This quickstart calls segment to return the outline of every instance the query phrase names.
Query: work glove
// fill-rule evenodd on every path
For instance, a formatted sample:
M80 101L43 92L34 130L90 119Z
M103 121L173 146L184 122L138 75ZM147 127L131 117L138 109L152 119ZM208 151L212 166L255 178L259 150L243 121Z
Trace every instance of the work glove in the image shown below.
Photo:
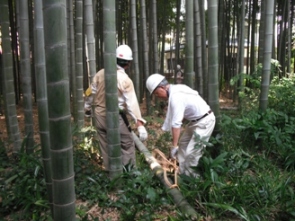
M137 129L139 134L139 138L141 141L145 141L148 137L148 134L144 126L140 125L142 126L138 126Z
M170 152L170 156L172 159L176 159L176 158L178 151L178 146L174 147L175 146L171 147Z

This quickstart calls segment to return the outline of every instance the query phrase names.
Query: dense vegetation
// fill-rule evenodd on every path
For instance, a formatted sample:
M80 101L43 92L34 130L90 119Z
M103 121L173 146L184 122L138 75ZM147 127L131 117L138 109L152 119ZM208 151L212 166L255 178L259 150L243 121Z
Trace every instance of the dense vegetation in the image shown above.
M134 49L134 68L130 72L141 101L143 97L144 80L150 73L159 72L171 76L177 64L181 64L184 71L185 84L199 83L194 86L208 102L217 117L216 131L197 169L202 176L198 179L181 176L179 186L181 192L198 213L200 220L294 220L294 109L294 81L291 73L294 68L294 51L291 46L294 41L292 25L294 21L294 1L255 0L247 1L203 1L186 1L184 15L182 10L184 1L140 1L63 0L57 1L7 0L0 2L1 43L0 100L0 113L4 110L5 122L1 123L0 128L6 127L11 143L0 139L0 219L11 220L50 220L50 209L54 207L55 220L72 221L75 216L80 220L191 220L173 201L170 193L150 170L142 154L138 152L138 168L126 166L118 178L110 180L101 167L98 145L93 128L84 126L83 91L87 88L91 77L101 67L107 68L111 63L104 52L114 52L115 44L129 43ZM163 109L154 108L152 116L147 116L150 137L146 144L151 152L155 146L167 154L171 138L170 134L161 132L160 128L164 115ZM235 111L220 111L217 94L226 92L234 99L239 99L239 109ZM39 132L36 146L34 140L32 98L37 103ZM24 109L20 116L24 118L24 130L20 130L16 110ZM269 74L270 58L278 59L282 67L275 61ZM147 111L151 107L149 97L145 97ZM255 70L255 65L260 62L264 63ZM208 2L208 11L203 5ZM165 50L165 45L170 47L170 51ZM73 99L70 107L70 93ZM105 33L113 33L109 38ZM10 145L14 145L13 154Z
M272 79L269 96L269 109L261 114L257 109L259 87L255 88L255 82L260 79L258 67L257 75L248 80L253 89L241 93L241 111L235 110L222 110L221 132L213 136L197 169L202 174L199 179L184 176L180 177L179 187L182 194L200 215L200 220L295 220L295 215L294 203L295 169L295 122L294 109L295 102L294 77L280 78L275 73ZM164 187L150 170L142 154L138 153L137 168L125 167L124 172L118 179L109 180L107 174L102 170L98 144L95 138L95 131L90 127L85 127L82 131L72 130L76 138L79 133L84 138L82 144L78 139L73 141L75 150L74 155L76 193L78 201L88 202L76 206L77 220L114 220L110 218L101 219L94 215L87 212L91 206L98 205L101 209L100 213L107 214L108 208L119 214L120 220L190 220L186 215L179 211ZM0 171L0 220L50 220L50 206L47 200L46 189L39 146L35 147L34 155L28 155L23 151L14 156L3 151L5 142L1 140ZM167 153L167 147L171 138L169 133L159 132L160 125L163 121L163 113L159 109L156 116L147 116L150 137L146 144L149 149L156 147ZM24 139L23 150L26 143Z

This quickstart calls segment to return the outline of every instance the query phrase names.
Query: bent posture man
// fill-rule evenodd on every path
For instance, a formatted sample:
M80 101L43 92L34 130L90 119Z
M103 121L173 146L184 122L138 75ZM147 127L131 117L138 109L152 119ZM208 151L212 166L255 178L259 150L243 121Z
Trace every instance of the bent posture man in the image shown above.
M183 84L178 84L174 85L168 83L164 76L156 73L149 76L146 82L146 86L151 95L154 95L161 99L168 100L168 106L166 118L162 127L163 131L171 131L173 139L170 154L172 158L178 158L180 173L193 176L198 176L198 174L194 171L192 167L197 167L199 160L203 154L203 150L205 146L202 141L208 141L212 133L215 126L215 117L209 106L198 93L198 92ZM190 122L185 126L185 130L180 138L182 124L184 119ZM196 139L195 133L199 135Z

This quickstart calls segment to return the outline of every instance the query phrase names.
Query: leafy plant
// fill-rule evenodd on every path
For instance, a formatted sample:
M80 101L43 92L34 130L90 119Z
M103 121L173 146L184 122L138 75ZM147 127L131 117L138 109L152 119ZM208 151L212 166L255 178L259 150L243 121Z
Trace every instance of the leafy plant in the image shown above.
M273 78L276 76L276 77L280 77L281 79L282 75L281 77L282 72L281 70L281 66L278 60L274 59L271 59L271 65L270 76L271 74L270 79L270 83L271 83ZM262 63L259 63L256 67L256 69L252 75L255 78L260 78L262 75L263 68Z
M294 88L295 80L294 75L290 75L288 78L284 77L285 78L274 77L274 78L271 85L270 86L268 100L269 98L269 108L274 109L277 111L283 112L287 115L294 116L295 100L295 92Z
M38 220L50 220L49 205L46 196L46 187L43 174L43 167L40 158L40 150L36 145L34 154L29 155L25 153L24 142L20 152L11 159L3 158L7 163L7 167L3 168L3 178L0 182L0 196L2 199L0 210L2 214L6 214L15 213L14 217L19 220L21 219Z
M282 72L280 68L281 68L279 61L272 59L271 61L270 82L269 93L268 97L269 103L269 108L284 112L287 114L291 114L294 109L295 99L294 85L295 81L294 74L290 74L286 76L281 76ZM243 87L239 86L238 89L240 89L239 94L240 99L241 103L240 102L242 112L256 109L258 102L260 94L262 68L263 68L261 63L257 65L255 72L250 75L243 73L237 75L232 78L230 82L231 86L238 84L238 83L242 77L245 82L243 82Z
M282 112L279 112L272 109L268 109L268 110L262 113L257 112L253 111L248 113L248 115L245 115L241 118L232 120L231 123L225 123L229 126L231 125L236 131L235 133L239 132L241 135L240 141L244 142L248 141L249 147L251 147L265 152L266 156L270 158L275 163L284 167L288 164L287 167L294 168L294 163L290 162L290 157L294 152L294 148L295 144L293 140L295 133L293 129L295 124L294 117L286 115Z

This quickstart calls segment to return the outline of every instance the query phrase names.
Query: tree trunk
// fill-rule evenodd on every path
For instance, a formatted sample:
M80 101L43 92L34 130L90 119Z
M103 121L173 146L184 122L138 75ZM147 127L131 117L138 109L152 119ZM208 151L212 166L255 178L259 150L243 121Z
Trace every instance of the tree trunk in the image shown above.
M287 0L287 7L286 14L287 12L286 19L286 23L288 24L286 28L287 37L286 38L287 46L285 46L287 51L286 56L286 68L287 69L283 70L287 72L282 76L286 77L287 76L286 73L290 73L291 67L291 59L292 41L292 33L291 16L291 11L290 13L291 5L290 0Z
M193 32L194 28L193 24L193 1L191 0L186 0L186 7L185 5L186 11L185 32L186 45L185 46L185 63L184 80L185 84L194 89L195 89L195 82L194 61L194 51L193 53L194 45L194 41Z
M142 84L145 85L145 81L148 77L150 73L149 66L149 62L148 49L149 51L148 44L147 33L146 14L146 9L145 0L140 0L141 10L141 20L142 30L143 48L143 58L144 66L143 64L144 70L144 75ZM146 88L145 90L145 94L147 111L146 113L148 116L151 112L150 107L151 107L150 102L151 104L151 99L147 90Z
M239 91L243 92L244 90L244 79L243 75L244 71L244 57L245 40L244 36L245 28L245 0L242 0L242 3L240 16L240 20L239 25L240 23L239 39L239 43L238 56L237 54L238 60L238 74L240 74L240 77L238 85L238 93ZM240 98L238 98L240 107L241 102ZM248 42L247 43L248 45Z
M201 29L202 37L202 55L203 79L203 86L204 84L203 91L203 98L206 100L208 100L208 55L206 39L206 23L204 3L204 0L199 0L200 18Z
M94 18L95 18L96 36L96 61L97 65L96 69L99 70L103 67L103 52L102 54L103 46L102 48L103 42L103 11L102 0L97 0L97 4L95 8L97 9L97 12Z
M83 60L84 56L83 51L84 53L83 46L84 46L83 42L83 1L81 0L76 0L76 22L75 27L76 33L75 31L76 50L75 57L76 65L75 76L73 76L73 96L74 116L74 120L77 124L80 129L84 124L84 104L83 93L84 89L83 84L83 78L84 74L83 69Z
M21 138L17 116L15 98L14 78L13 73L13 60L10 37L10 28L8 11L8 1L0 1L0 16L2 39L2 52L3 78L2 76L3 81L1 83L3 87L4 111L7 129L9 139L13 144L13 152L16 153L20 151L21 145Z
M281 19L279 27L280 27L279 30L278 37L279 35L278 48L278 59L281 65L282 75L283 76L285 76L286 58L286 40L287 42L286 35L286 28L287 18L289 11L287 11L287 5L289 0L284 0L286 1L279 1L280 9L282 10L278 13L281 15Z
M45 179L47 189L49 205L53 210L52 199L52 181L50 147L49 122L48 111L47 89L46 72L44 42L44 36L43 13L43 5L42 1L34 0L34 34L35 42L34 46L35 54L35 63L36 83L38 115L39 129L40 138L41 142L42 156L43 165L44 169Z
M17 23L16 8L17 2L13 1L8 1L9 6L10 26L10 30L12 43L13 67L14 83L16 99L16 104L20 103L19 102L20 97L19 78L19 56L18 51L19 45L18 40Z
M152 23L153 21L152 30L153 36L152 34L153 44L153 58L152 62L153 66L153 73L158 73L159 69L159 63L158 48L158 44L157 21L157 2L156 0L152 0L152 13L153 11L152 18Z
M132 63L134 72L132 76L133 76L132 79L134 83L135 91L137 95L137 99L140 100L140 87L139 70L139 66L138 59L139 55L138 50L138 45L137 28L136 6L136 0L131 0L131 19L132 33L133 57L133 61Z
M194 1L194 5L195 25L195 47L196 68L195 66L196 74L196 78L195 87L198 91L201 96L203 96L203 78L202 59L203 56L202 56L201 31L200 17L199 6L198 0L196 0Z
M256 32L257 32L256 28L257 26L257 22L256 18L258 7L258 0L253 0L252 8L252 12L251 29L251 35L250 58L250 74L253 74L255 70L256 65L257 63L255 57L256 59L255 41L256 41L255 36Z
M219 109L219 98L218 75L218 24L217 20L218 10L218 0L208 0L208 69L209 77L208 86L209 90L208 95L208 102L214 113L216 117L216 130L218 131L220 126L219 125L220 118Z
M265 23L265 14L264 16L265 12L265 2L267 1L261 1L260 12L260 18L259 35L259 40L258 57L258 63L262 63L263 59L263 54L264 38L264 33L265 27L264 29Z
M262 111L266 111L268 103L268 97L270 81L271 66L271 62L273 34L273 15L274 4L275 4L274 0L269 0L266 2L265 21L264 49L263 66L262 74L261 87L261 91L259 103L259 110Z
M96 74L96 64L95 45L94 29L93 16L93 9L92 0L84 0L84 14L85 19L84 24L85 22L86 36L87 49L88 67L88 71L89 69L88 76L90 77L89 82L93 82L92 81L93 76Z
M174 84L176 84L177 80L177 65L179 62L180 42L179 44L180 36L180 18L181 2L180 0L176 0L176 19L175 17L176 23L176 31L175 44L175 48L174 52L175 56L175 62L173 63L173 67L171 64L171 69L174 70Z
M66 0L62 0L58 2L54 1L44 1L43 9L44 17L45 55L46 53L46 69L47 83L49 123L52 172L54 221L70 221L75 220L75 203L76 199L75 194L74 175L73 156L72 133L71 124L70 101L68 66L67 64L68 60L66 15L67 13Z
M166 24L166 17L165 15L162 21L162 29L161 36L162 34L161 43L161 54L160 58L161 56L160 62L161 66L160 64L160 73L164 73L165 72L164 68L165 58L165 50L166 38L165 40L166 30L167 30L166 27L167 27ZM165 6L163 9L163 13L165 14L166 10Z
M106 120L106 124L108 128L107 133L108 146L109 166L110 171L109 172L110 178L113 179L123 173L121 153L120 137L119 128L119 116L118 99L117 78L116 57L115 53L116 49L116 33L115 0L103 0L103 14L105 23L104 28L104 34L105 50L104 54L105 72L105 80Z
M30 47L29 40L29 28L28 5L28 0L19 1L20 13L19 15L20 17L19 39L20 45L20 65L21 75L22 87L23 101L25 120L25 127L26 145L26 149L27 153L32 153L34 150L34 129L33 125L32 96L32 88L31 65Z
M75 36L74 17L74 10L73 12L74 6L74 1L76 0L67 0L67 5L68 11L67 9L68 19L68 40L69 48L68 46L69 60L69 64L68 62L69 67L70 87L70 91L72 96L76 98L77 97L73 95L75 92L75 86L73 82L73 81L75 78L76 74L76 70L75 65L76 65L75 58ZM75 110L73 110L73 113L75 113Z
M227 91L226 87L224 87L225 81L225 74L227 74L226 70L225 72L225 67L227 66L225 61L226 57L226 36L225 36L228 25L226 24L227 20L227 15L226 11L230 11L228 10L226 10L225 5L226 5L224 1L219 1L218 16L218 26L219 32L218 30L219 40L218 38L219 44L219 88L225 88Z

